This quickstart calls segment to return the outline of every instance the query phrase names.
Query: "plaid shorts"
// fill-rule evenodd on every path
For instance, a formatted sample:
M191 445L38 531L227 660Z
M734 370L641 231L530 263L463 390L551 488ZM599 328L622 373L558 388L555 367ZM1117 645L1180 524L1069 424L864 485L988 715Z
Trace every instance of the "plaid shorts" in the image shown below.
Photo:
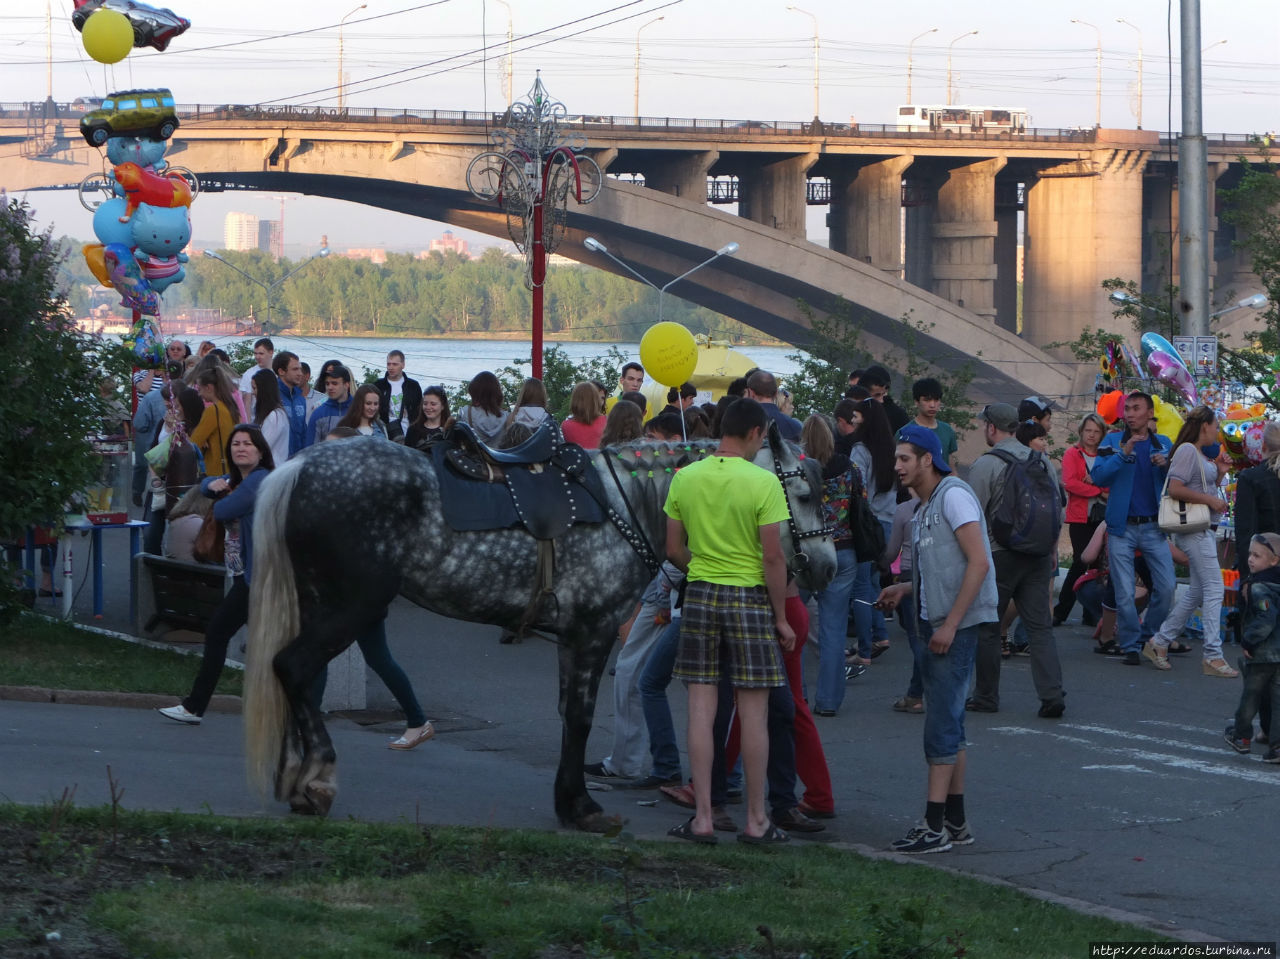
M775 630L773 611L765 587L737 587L697 581L689 583L684 602L678 654L674 669L674 677L692 683L718 684L723 676L736 688L765 688L786 685L780 647Z

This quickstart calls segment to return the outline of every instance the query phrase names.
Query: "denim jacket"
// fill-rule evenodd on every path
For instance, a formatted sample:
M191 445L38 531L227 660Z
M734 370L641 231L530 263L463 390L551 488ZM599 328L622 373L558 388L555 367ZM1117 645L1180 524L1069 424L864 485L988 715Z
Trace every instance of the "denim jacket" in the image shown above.
M278 380L281 405L285 412L289 425L289 453L291 457L299 452L306 445L307 423L307 403L299 387L292 387Z
M1242 646L1250 655L1249 663L1280 663L1280 569L1273 567L1252 575L1246 583L1248 600L1243 616Z

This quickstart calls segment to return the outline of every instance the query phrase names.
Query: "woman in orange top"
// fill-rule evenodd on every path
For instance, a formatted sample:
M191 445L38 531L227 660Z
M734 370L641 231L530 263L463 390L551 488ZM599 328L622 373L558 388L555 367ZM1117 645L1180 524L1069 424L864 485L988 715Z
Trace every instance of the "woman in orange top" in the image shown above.
M198 425L190 435L191 440L204 456L206 476L218 476L228 472L228 466L225 461L224 452L235 421L231 411L234 407L234 400L223 378L214 370L205 370L196 377L196 388L206 407Z

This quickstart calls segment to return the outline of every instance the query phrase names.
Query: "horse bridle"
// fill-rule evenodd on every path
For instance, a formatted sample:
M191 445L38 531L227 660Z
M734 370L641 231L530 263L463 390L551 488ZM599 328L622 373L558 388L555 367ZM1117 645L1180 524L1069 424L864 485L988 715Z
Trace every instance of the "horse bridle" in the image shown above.
M790 569L793 574L798 575L808 570L810 563L809 557L802 549L803 539L824 536L834 536L838 529L833 526L825 526L809 531L799 531L794 519L794 513L788 501L788 518L787 523L793 546L793 555ZM797 477L808 480L805 469L798 462L795 468L784 470L778 450L771 445L770 450L773 460L773 469L782 487L785 498L787 492L786 479Z

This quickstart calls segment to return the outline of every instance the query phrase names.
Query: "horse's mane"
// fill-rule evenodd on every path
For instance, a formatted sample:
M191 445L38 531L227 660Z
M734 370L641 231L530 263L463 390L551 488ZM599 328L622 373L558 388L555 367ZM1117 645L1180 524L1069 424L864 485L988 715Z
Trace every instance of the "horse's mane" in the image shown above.
M714 440L636 442L610 446L595 452L593 462L608 486L617 478L618 486L646 531L661 538L665 533L666 516L663 509L672 478L677 470L709 455L718 447Z

